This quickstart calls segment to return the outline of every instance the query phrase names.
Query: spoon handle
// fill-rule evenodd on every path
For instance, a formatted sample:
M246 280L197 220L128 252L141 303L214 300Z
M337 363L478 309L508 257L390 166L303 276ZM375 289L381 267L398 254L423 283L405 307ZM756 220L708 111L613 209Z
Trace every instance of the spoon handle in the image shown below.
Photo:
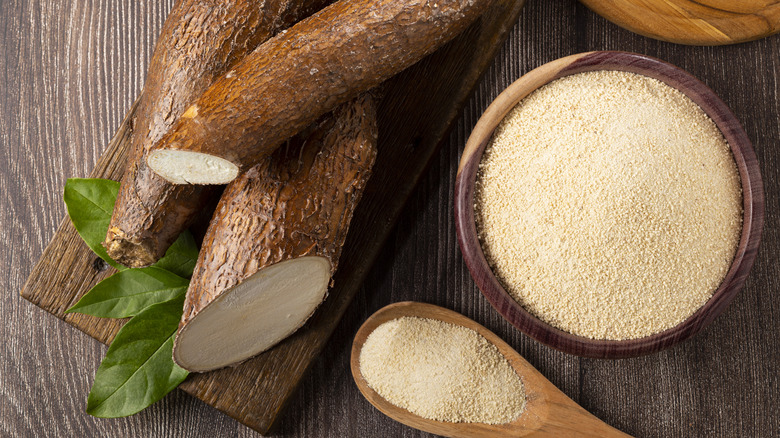
M626 434L602 421L577 404L556 387L550 383L547 395L547 405L549 409L545 420L534 433L527 435L531 437L599 437L603 438L618 437L631 437Z

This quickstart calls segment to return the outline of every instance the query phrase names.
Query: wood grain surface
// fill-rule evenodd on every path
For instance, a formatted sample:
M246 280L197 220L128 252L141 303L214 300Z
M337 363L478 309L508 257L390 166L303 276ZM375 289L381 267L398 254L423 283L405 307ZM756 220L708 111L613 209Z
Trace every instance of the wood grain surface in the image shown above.
M780 35L734 46L695 47L670 44L635 35L604 20L572 0L551 2L531 0L502 50L467 105L447 143L415 191L390 238L334 334L292 398L278 428L278 435L315 437L428 436L381 415L359 393L348 370L351 340L362 322L377 309L392 302L410 300L433 303L461 312L499 335L567 395L608 424L635 436L777 436L780 432L780 380L780 283L778 218L780 138ZM754 144L766 188L766 218L762 246L746 286L722 316L691 340L655 355L615 361L579 358L552 350L521 334L499 316L477 290L458 252L452 210L454 181L459 155L476 120L495 96L521 74L559 57L586 50L630 50L657 57L686 69L709 85L734 110ZM0 255L6 274L1 277L0 370L0 436L168 437L257 436L255 432L178 390L150 409L127 419L103 420L85 415L86 395L106 347L20 298L18 292L65 214L60 193L66 177L88 175L141 88L153 43L172 1L92 0L7 0L0 3L0 208Z
M643 35L675 43L699 45L716 45L731 44L759 39L780 31L780 0L651 0L580 0L594 11L620 26Z

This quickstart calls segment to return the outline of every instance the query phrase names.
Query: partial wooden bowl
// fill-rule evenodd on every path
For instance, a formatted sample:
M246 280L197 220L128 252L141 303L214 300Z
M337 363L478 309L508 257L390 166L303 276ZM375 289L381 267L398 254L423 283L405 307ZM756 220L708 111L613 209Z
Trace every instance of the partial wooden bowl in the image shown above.
M598 14L619 26L634 32L648 37L681 44L698 45L719 45L732 44L759 39L780 32L780 1L776 0L586 0L579 0L584 4Z
M495 99L482 116L473 130L463 153L456 178L455 195L455 215L458 240L465 261L478 287L500 314L521 331L540 342L558 350L580 356L598 358L625 358L657 352L690 338L710 323L726 309L743 285L757 254L764 218L764 199L763 186L758 164L752 145L738 120L722 100L704 84L683 70L657 59L634 53L604 51L578 54L558 59L529 72L511 85ZM556 79L573 74L596 70L615 70L633 72L660 80L684 93L702 108L717 125L729 143L739 171L743 194L743 230L733 262L722 283L703 307L677 326L645 338L620 341L596 340L574 335L551 326L529 313L506 292L489 267L477 236L474 215L474 186L481 157L495 129L509 111L520 101L536 89Z

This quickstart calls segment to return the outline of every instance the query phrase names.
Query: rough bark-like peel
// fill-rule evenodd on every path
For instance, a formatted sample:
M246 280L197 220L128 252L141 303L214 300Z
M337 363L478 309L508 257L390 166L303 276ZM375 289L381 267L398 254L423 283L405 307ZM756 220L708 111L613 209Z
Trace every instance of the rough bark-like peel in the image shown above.
M165 22L150 63L149 71L133 125L132 147L111 222L104 245L112 258L127 266L134 267L147 266L157 261L181 232L189 226L197 213L202 210L215 191L210 188L172 185L147 168L145 158L150 147L166 134L186 108L218 78L260 44L281 30L328 4L329 0L178 0Z
M364 95L340 107L310 129L289 141L286 145L240 176L226 188L209 226L187 294L182 320L174 351L174 358L180 366L197 372L215 368L188 360L186 351L206 351L211 348L221 351L219 356L229 357L226 346L235 330L228 329L234 318L227 318L205 332L219 340L218 345L207 345L200 336L187 335L187 331L209 307L220 301L226 302L239 285L260 277L260 273L281 263L317 257L327 261L329 268L323 287L327 288L329 278L335 270L354 210L361 196L375 159L377 134L375 105L371 95ZM270 345L249 346L236 362L246 359L270 347L281 339ZM287 336L305 322L310 313L301 320L296 320ZM294 292L284 299L296 300ZM254 311L249 317L261 318ZM218 364L224 367L234 362ZM271 313L277 309L265 309Z
M147 162L153 170L173 182L222 183L224 174L209 179L200 178L209 171L198 162L196 171L188 172L185 167L172 162L176 151L205 154L244 171L269 154L284 141L336 106L375 86L421 59L457 35L476 19L492 4L492 0L341 0L264 43L211 86L187 111L188 117L182 117L168 134L151 149Z

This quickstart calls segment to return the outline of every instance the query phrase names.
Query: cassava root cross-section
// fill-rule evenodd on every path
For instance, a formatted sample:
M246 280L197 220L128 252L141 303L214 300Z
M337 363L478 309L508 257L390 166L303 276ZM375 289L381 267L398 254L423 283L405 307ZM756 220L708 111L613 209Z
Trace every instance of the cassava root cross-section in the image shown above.
M375 161L377 133L375 104L372 97L367 94L337 108L328 116L240 176L226 188L209 226L187 294L182 318L173 351L174 361L186 370L202 372L238 363L270 348L302 326L324 298L344 243L352 216Z
M170 132L152 148L147 158L148 165L161 176L176 184L225 184L269 154L284 141L336 106L373 87L421 59L457 35L482 14L493 0L341 0L293 26L260 46L210 87L184 114Z
M196 214L202 210L214 194L214 189L202 187L173 185L156 175L146 165L145 157L150 147L162 137L191 103L198 97L220 76L260 44L281 30L328 4L330 0L178 0L165 22L150 63L149 71L133 124L132 146L104 246L111 257L126 266L139 267L151 265L161 257L180 233L190 225Z

